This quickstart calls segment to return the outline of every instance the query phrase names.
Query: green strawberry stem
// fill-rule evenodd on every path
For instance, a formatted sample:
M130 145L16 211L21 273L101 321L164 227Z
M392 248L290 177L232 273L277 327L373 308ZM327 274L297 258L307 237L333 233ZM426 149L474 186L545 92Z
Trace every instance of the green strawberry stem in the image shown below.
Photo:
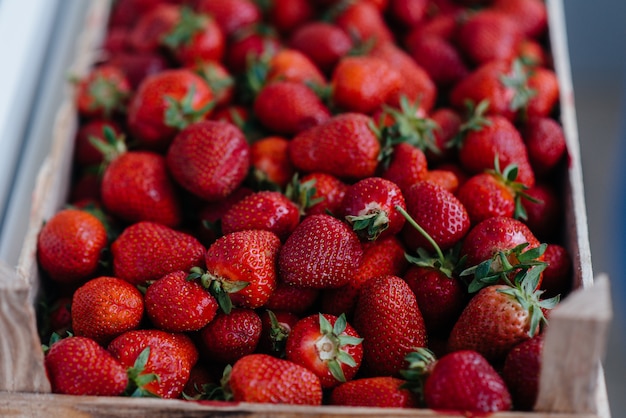
M513 217L516 219L527 220L527 213L521 199L524 199L534 203L541 203L541 201L529 195L525 191L529 189L525 184L516 181L518 176L518 168L517 164L510 164L503 170L500 169L499 156L496 152L494 159L494 168L484 171L494 176L513 192L514 196L515 207Z
M528 82L529 74L521 59L515 59L511 65L510 73L507 75L503 73L500 77L500 82L505 86L514 90L514 95L509 106L509 109L515 112L520 111L522 118L526 118L526 112L530 99L537 95L537 91L529 87Z
M267 310L268 315L270 319L271 326L270 331L270 337L272 344L272 351L277 354L278 354L280 358L285 358L285 348L287 339L291 331L286 327L280 324L275 314L271 310Z
M466 108L469 115L466 121L461 125L457 134L447 145L450 148L454 147L461 148L468 132L473 131L480 131L485 126L490 126L492 122L485 116L490 104L488 99L480 101L477 106L470 100L466 100L465 103Z
M195 34L201 32L206 26L207 16L195 13L190 7L185 6L180 9L180 18L178 22L174 27L162 40L161 43L172 50L175 50L184 45L188 45Z
M418 395L421 404L424 404L424 385L434 366L437 361L435 354L427 348L423 347L419 347L405 356L405 360L408 364L407 368L400 371L401 376L407 381L400 387L406 389L407 389Z
M193 106L193 101L196 89L195 84L192 84L184 98L181 100L166 95L165 98L168 104L165 114L165 123L167 126L181 130L193 123L200 121L204 116L207 113L216 105L215 101L210 102L202 108L196 110Z
M356 367L356 362L352 356L343 349L346 345L350 345L354 346L361 343L364 339L347 335L345 331L347 323L344 313L335 321L334 327L320 312L319 317L321 337L315 343L319 357L322 361L326 361L330 372L337 381L346 382L345 375L342 368L342 364L346 364L350 367Z
M286 185L285 195L299 207L300 215L305 215L307 209L325 200L324 197L313 198L317 191L315 186L317 179L312 179L305 182L300 182L298 173L295 173L290 183Z
M248 286L250 282L232 280L203 270L199 267L193 267L188 275L186 279L189 281L199 279L202 286L210 292L216 299L220 307L224 313L229 314L232 310L233 306L229 294L238 292Z
M114 111L120 111L124 110L124 101L128 98L128 93L120 90L115 82L106 78L106 77L99 75L88 85L88 89L89 95L94 99L90 107L93 110L102 109L106 118L110 118Z
M106 125L103 128L103 134L104 140L94 136L89 136L88 139L91 145L97 149L103 156L104 161L102 166L98 171L103 172L104 167L121 155L128 151L125 141L125 136L122 134L118 136L115 135L115 131L110 126Z
M125 396L136 397L157 397L159 396L144 388L149 383L159 380L159 376L154 373L144 373L150 354L150 345L142 350L136 359L133 367L129 368L127 372L129 382L124 394Z
M405 218L409 224L415 228L434 248L439 260L443 263L445 262L445 258L440 248L433 238L404 210L401 206L397 205L395 207Z

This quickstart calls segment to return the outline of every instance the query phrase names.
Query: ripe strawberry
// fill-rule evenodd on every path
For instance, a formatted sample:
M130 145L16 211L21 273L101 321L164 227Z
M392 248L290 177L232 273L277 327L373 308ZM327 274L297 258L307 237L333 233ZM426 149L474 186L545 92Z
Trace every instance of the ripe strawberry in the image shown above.
M322 71L326 74L330 74L335 67L338 61L352 49L353 43L349 35L338 26L331 23L319 21L315 21L306 23L294 30L289 39L288 45L304 54Z
M522 202L527 214L526 224L534 235L540 240L544 242L554 241L560 231L561 222L559 221L560 217L563 212L561 201L554 187L546 183L539 183L534 186L526 190L526 194L535 200L525 200Z
M297 315L301 315L310 310L315 304L320 293L319 289L309 288L305 288L292 285L285 283L279 278L276 288L266 303L263 307L275 311L286 311Z
M405 27L409 28L419 24L426 17L428 4L428 0L390 0L388 5L387 12L392 19Z
M123 0L125 1L117 2L112 5L111 13L109 21L109 26L113 28L129 28L133 26L140 17L159 5L163 2L160 0Z
M551 66L549 57L547 55L547 51L543 48L542 44L535 40L531 39L524 39L518 46L517 55L523 64L531 68L538 67L547 67Z
M572 268L572 259L567 249L559 244L548 244L544 256L544 260L547 264L541 285L541 289L545 291L545 297L553 297L557 295L566 295L570 290L572 286L572 280L571 276Z
M530 117L546 117L551 115L559 99L559 83L555 72L549 69L540 67L536 67L531 69L528 81L528 88L536 94L529 100L525 116Z
M296 49L286 48L279 51L271 57L267 65L267 83L280 80L296 82L317 86L325 86L326 80L318 67L308 56Z
M122 51L112 55L107 62L120 68L126 76L130 84L133 91L135 91L144 79L149 76L161 72L171 65L164 56L157 52Z
M146 312L150 320L155 327L164 331L175 332L197 331L207 325L214 317L218 308L218 302L197 281L187 280L187 272L179 270L166 275L149 285L145 293L145 302Z
M277 276L276 263L281 244L279 238L273 232L261 230L247 230L229 233L220 238L210 246L205 255L206 273L201 275L202 285L210 289L216 296L221 307L227 314L230 310L230 302L236 306L254 309L262 306L266 303L276 287Z
M348 188L341 204L340 213L360 236L372 240L397 234L403 227L405 219L396 209L396 205L405 208L404 198L400 189L395 183L380 177L370 177L359 181Z
M543 345L543 335L538 335L517 345L507 354L502 372L502 376L512 396L514 407L519 410L528 411L532 410L537 399L539 387L539 378L541 366L541 356Z
M275 81L262 88L256 98L253 106L255 115L264 126L274 133L292 136L309 128L326 122L330 117L330 112L315 93L303 83L287 81Z
M292 312L282 311L274 311L267 309L261 312L260 315L262 326L261 335L257 349L257 353L267 354L284 359L286 342L293 328L300 318Z
M333 315L319 313L302 319L291 329L286 346L286 359L299 364L314 372L318 377L323 388L330 388L352 379L360 367L363 355L362 341L355 329L347 322L344 315L337 317Z
M189 337L184 334L175 334L153 329L141 329L126 332L113 340L108 346L108 350L126 369L134 366L133 377L138 387L136 389L137 393L146 396L158 396L164 398L176 398L180 396L190 375L190 371L198 359L198 351ZM137 364L137 360L142 354L147 357Z
M174 4L162 2L160 4L152 8L145 13L138 17L136 22L130 30L128 38L128 43L131 50L142 52L157 52L161 46L161 41L176 25L180 18L180 7Z
M299 223L300 219L300 215L298 206L281 193L272 191L260 191L247 196L232 206L223 216L221 225L223 234L228 234L232 232L253 229L266 230L274 233L283 241L290 235Z
M522 39L523 35L514 18L507 14L491 9L484 9L468 17L458 28L455 39L461 50L474 64L479 65L491 61L500 59L505 60L513 58L515 54L517 46Z
M249 167L249 147L243 134L238 128L226 122L204 121L189 126L180 132L174 139L167 152L167 165L174 179L186 189L195 195L207 201L216 201L222 199L232 192L243 182Z
M384 20L381 12L377 7L368 1L361 1L359 2L350 2L342 4L338 4L335 17L334 22L348 34L361 42L365 42L369 41L378 44L393 41L393 35Z
M143 295L131 284L118 278L101 276L88 281L74 292L71 305L72 327L75 335L90 338L102 345L108 344L112 339L127 331L139 328L144 312L144 302Z
M260 21L262 17L261 11L254 1L248 0L198 0L196 8L199 12L211 15L220 26L225 35L229 37L233 35L239 30L245 27Z
M440 36L430 35L419 37L412 41L409 52L412 58L427 72L430 77L438 86L445 87L453 85L468 75L469 71L466 64L458 50L446 39Z
M458 176L453 171L445 169L428 170L425 180L429 182L437 185L443 188L451 193L456 195L460 182Z
M372 377L370 378L360 378L344 383L333 389L331 393L329 402L331 405L352 406L379 407L402 408L415 408L419 406L419 402L415 394L409 390L402 387L406 382L404 380L392 377Z
M85 337L76 336L66 338L52 344L45 356L44 361L47 376L51 382L52 393L75 395L110 396L117 396L123 393L128 383L128 379L125 368L108 352L94 341Z
M234 364L230 376L229 384L235 402L275 403L321 405L322 399L322 391L319 379L314 373L303 367L289 361L262 354L252 354L242 358Z
M520 28L524 36L531 38L538 38L546 32L547 28L547 11L546 6L542 1L536 0L494 0L491 7L496 10L512 16L516 23Z
M530 163L535 173L539 176L546 178L563 159L567 152L567 147L562 127L553 119L546 117L535 117L528 120L521 129L521 133L527 148Z
M39 233L37 240L37 258L41 267L54 281L62 283L78 283L90 277L97 271L101 257L101 252L107 247L107 232L102 222L95 216L85 211L72 209L66 209L58 212L46 222Z
M221 219L226 212L236 203L253 192L252 190L246 187L239 187L225 198L216 202L207 202L198 209L198 214L197 219L198 224L197 238L207 247L222 235L221 228Z
M216 108L222 107L230 104L233 99L235 87L234 79L220 61L204 60L193 63L190 67L206 81L212 92Z
M387 167L383 166L383 170L381 174L383 178L391 181L399 187L403 193L406 193L411 186L416 183L425 179L427 174L427 160L426 156L422 150L408 143L401 143L393 147L391 158Z
M147 77L140 84L128 107L127 121L128 127L133 137L143 146L151 149L162 150L166 148L178 131L193 123L204 119L210 112L213 106L213 95L211 89L201 77L188 69L169 69Z
M254 353L260 340L262 326L260 317L256 312L250 309L245 309L235 308L229 314L219 313L210 323L200 330L200 338L204 348L202 352L210 362L218 362L222 364L231 364L242 357Z
M71 311L72 296L61 296L45 307L45 316L44 321L45 331L49 331L49 334L55 333L58 335L69 335L67 331L71 331L72 322ZM42 339L48 335L42 335Z
M302 132L294 137L289 145L289 155L296 169L307 172L320 171L340 178L353 179L360 179L372 176L376 170L380 148L379 141L370 126L372 119L365 115L356 113L343 113L332 117L324 123Z
M425 347L427 341L425 325L414 295L407 283L397 276L381 276L372 278L366 282L361 288L355 311L353 324L360 336L364 338L363 344L364 356L364 368L371 376L398 376L400 371L405 365L405 356L416 347Z
M262 184L267 183L274 185L283 190L293 177L295 170L288 156L288 148L289 140L283 137L275 136L269 136L256 141L250 145L250 159L255 179Z
M187 271L195 266L202 266L205 250L201 243L188 234L174 230L166 226L151 222L140 222L127 227L111 246L111 251L113 258L113 266L115 277L121 278L135 285L144 284L148 281L157 280L169 273L179 270Z
M452 411L463 411L467 413L484 413L510 410L512 405L511 396L504 381L492 366L476 351L464 350L448 354L437 360L425 382L424 389L424 398L427 407L432 409Z
M110 129L115 137L122 136L122 129L117 122L104 119L93 119L79 126L75 141L74 154L74 161L81 166L93 166L101 164L104 158L103 153L98 150L92 143L94 139L99 141L106 142L104 131L106 129Z
M104 64L89 71L89 73L77 81L76 88L76 103L78 112L83 116L91 118L96 117L109 119L114 116L116 112L121 112L125 111L127 102L131 92L131 87L123 71L118 67L108 64Z
M303 287L320 289L341 287L353 279L355 272L353 268L361 262L362 251L358 237L345 223L328 215L310 215L300 223L289 237L281 249L278 262L280 278L286 283Z
M402 276L408 266L403 245L395 235L386 237L379 237L376 241L362 242L363 257L353 280L346 285L337 289L326 290L322 293L321 302L321 312L339 316L344 312L350 319L354 312L361 286L370 278L389 275Z
M470 221L469 216L464 206L453 194L439 186L425 181L420 181L409 188L404 194L406 201L406 209L411 218L415 220L443 251L453 247L457 243L466 235L470 228ZM405 224L402 233L402 238L410 249L424 248L428 251L433 250L433 244L421 234L416 232L412 225Z
M538 274L525 274L523 279L517 280L514 286L497 284L486 287L479 291L469 302L451 331L448 342L449 351L470 350L477 351L491 363L495 365L501 364L510 350L516 345L538 334L542 325L547 322L542 311L544 309L550 309L556 305L558 298L541 300L540 296L544 292L536 290L538 283Z
M314 6L309 0L272 0L264 10L267 21L283 35L287 35L309 21L314 17Z
M178 16L174 25L164 35L161 39L161 43L170 51L178 62L184 66L191 66L201 61L221 61L224 54L226 40L221 28L214 18L208 15L194 12L191 8L182 6L178 10Z
M270 28L259 26L245 27L232 38L226 53L225 63L230 72L237 75L245 73L248 68L249 63L262 58L273 56L282 46L276 33Z
M402 82L402 77L393 66L381 59L371 56L347 56L340 59L331 76L332 98L332 104L344 111L371 114L397 94Z
M304 176L300 179L296 176L293 178L291 183L287 185L286 195L299 205L301 212L306 216L317 214L332 213L338 213L342 201L349 186L337 178L329 174L318 172L313 172Z

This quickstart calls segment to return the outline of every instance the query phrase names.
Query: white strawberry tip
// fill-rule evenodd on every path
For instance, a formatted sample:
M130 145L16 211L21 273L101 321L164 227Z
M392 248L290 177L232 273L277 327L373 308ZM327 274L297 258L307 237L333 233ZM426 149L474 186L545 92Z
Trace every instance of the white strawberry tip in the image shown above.
M338 348L336 342L337 344L337 340L333 341L328 335L324 335L317 340L315 344L320 360L326 361L331 360L336 358L336 353Z

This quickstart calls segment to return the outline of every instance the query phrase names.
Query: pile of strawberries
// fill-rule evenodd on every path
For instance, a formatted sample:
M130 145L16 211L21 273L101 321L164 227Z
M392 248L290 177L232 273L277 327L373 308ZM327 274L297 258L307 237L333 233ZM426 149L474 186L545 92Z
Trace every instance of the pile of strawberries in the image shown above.
M560 186L567 161L566 143L557 118L559 89L547 47L546 5L539 0L118 0L113 7L100 61L76 83L76 103L81 123L76 139L70 204L43 224L38 241L38 260L46 280L47 302L39 317L47 372L54 392L81 395L117 395L275 403L413 407L482 412L532 408L536 399L543 337L549 311L570 288L572 260L560 241L563 212Z

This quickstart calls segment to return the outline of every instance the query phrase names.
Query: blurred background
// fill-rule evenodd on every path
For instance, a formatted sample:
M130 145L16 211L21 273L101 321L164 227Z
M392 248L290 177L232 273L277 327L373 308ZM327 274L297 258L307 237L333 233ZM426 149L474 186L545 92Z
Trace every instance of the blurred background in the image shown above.
M626 54L623 47L626 37L626 0L562 0L564 4L580 140L592 257L595 273L605 272L609 274L613 290L614 313L605 365L605 372L611 409L614 417L626 417L626 291L622 263L626 249L626 163L626 134L625 101ZM0 0L0 55L3 59L0 80L0 147L3 151L0 155L0 260L10 265L16 265L26 224L29 205L36 174L44 157L49 151L49 130L66 84L67 70L85 9L90 2L85 0ZM14 17L28 15L28 20Z

